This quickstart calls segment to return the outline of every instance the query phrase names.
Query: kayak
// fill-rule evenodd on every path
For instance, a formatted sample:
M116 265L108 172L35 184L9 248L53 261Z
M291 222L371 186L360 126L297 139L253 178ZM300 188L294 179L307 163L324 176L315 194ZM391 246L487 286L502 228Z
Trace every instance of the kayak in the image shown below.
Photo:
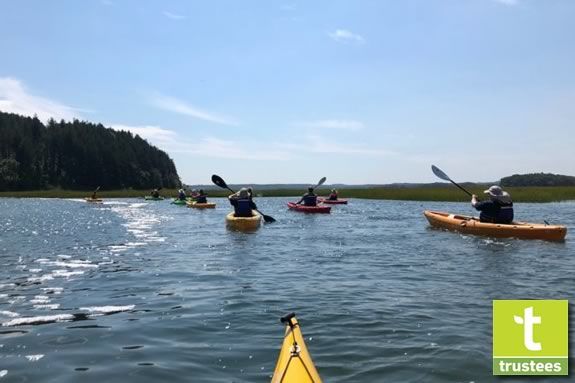
M95 199L90 197L86 197L83 199L87 202L92 203L103 203L103 200L99 198L95 198Z
M300 383L312 382L313 383L321 383L321 379L311 358L311 356L305 344L303 336L301 332L299 324L293 313L281 319L282 323L287 323L286 329L283 342L272 379L272 383L281 383L279 382L291 383L295 382Z
M432 226L443 228L469 234L490 236L493 237L512 237L526 239L554 240L559 241L565 238L568 229L565 226L557 225L549 225L536 223L518 222L514 222L510 224L501 224L480 222L478 218L441 212L431 211L425 211L424 215Z
M344 199L331 200L327 199L318 199L318 202L320 202L324 204L348 204L348 200Z
M228 227L235 230L244 231L252 231L258 229L260 225L262 217L256 210L252 210L253 217L235 217L234 211L230 212L226 217L226 223Z
M185 200L181 200L176 198L174 198L171 203L171 204L180 205L187 205L185 204L189 201Z
M160 201L164 200L164 197L145 196L144 198L145 200L154 201Z
M188 200L187 205L189 208L204 209L216 208L216 203L200 203L193 201L189 201Z
M330 213L331 207L329 206L309 206L299 205L295 203L291 202L288 202L288 208L292 210L308 213Z

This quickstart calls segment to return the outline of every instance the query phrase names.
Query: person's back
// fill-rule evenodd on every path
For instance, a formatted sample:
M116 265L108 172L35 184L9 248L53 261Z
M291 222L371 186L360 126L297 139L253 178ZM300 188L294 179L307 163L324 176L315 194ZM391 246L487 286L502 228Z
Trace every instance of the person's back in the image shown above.
M151 192L151 196L155 198L159 198L159 191L156 189L155 189Z
M475 195L472 196L472 205L476 210L480 211L480 221L484 222L504 224L509 224L513 222L514 216L513 203L509 194L505 192L498 186L494 185L483 193L490 195L490 200L478 202Z
M182 189L180 189L178 193L178 199L182 200L186 200L186 195L184 190Z
M243 188L238 192L233 194L228 197L231 205L234 207L234 216L239 217L252 217L252 210L258 209L255 204L250 197L247 189Z
M332 200L333 201L338 200L338 194L336 190L334 189L333 188L328 198L328 200Z
M304 207L305 206L317 206L317 196L314 192L314 190L312 187L308 188L308 192L302 196L302 198L295 204L300 204L303 202Z
M200 189L199 193L195 196L194 200L198 203L207 203L207 195L204 191Z

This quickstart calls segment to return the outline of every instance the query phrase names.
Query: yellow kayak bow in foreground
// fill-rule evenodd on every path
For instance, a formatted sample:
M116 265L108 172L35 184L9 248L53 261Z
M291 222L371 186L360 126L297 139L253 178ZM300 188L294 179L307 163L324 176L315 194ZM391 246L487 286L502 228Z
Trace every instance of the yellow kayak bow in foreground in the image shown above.
M272 380L272 383L305 383L310 382L317 383L321 383L321 379L317 371L305 344L299 325L294 313L292 313L281 319L281 322L287 324L284 340L282 346Z

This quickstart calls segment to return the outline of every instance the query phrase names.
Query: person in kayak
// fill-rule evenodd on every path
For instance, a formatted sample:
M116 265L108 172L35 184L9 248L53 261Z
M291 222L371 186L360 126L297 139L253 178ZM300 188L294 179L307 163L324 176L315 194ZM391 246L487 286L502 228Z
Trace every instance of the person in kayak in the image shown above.
M159 198L160 196L158 189L153 189L151 192L151 196L154 198Z
M185 189L179 189L178 194L178 199L181 200L186 200L186 194L184 190Z
M295 204L300 204L303 202L304 207L305 206L317 206L317 196L314 192L314 188L312 187L308 187L308 192L302 196L302 198Z
M338 200L338 194L336 189L332 189L330 194L328 198L328 200L329 200L333 201Z
M250 197L249 193L247 188L241 188L238 192L233 194L228 197L231 205L234 207L234 215L237 217L252 217L252 210L257 210L257 206Z
M478 201L476 195L472 195L471 205L480 212L480 221L485 222L505 224L509 224L513 222L514 214L513 205L510 194L506 192L496 185L493 186L483 192L489 195L490 199L486 201Z
M203 189L200 189L198 193L194 194L196 195L191 197L198 203L207 203L207 195L204 191Z

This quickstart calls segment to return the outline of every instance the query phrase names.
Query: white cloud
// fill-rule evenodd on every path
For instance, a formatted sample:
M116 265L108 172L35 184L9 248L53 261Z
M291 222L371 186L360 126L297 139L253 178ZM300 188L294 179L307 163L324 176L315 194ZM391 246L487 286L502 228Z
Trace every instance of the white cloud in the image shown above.
M499 3L500 3L511 6L516 5L519 3L519 0L493 0L495 1Z
M332 119L330 120L304 121L296 122L292 123L293 126L297 126L306 128L317 129L329 129L344 130L355 131L360 130L364 128L364 124L362 122L353 120L340 120Z
M0 110L6 112L29 116L37 115L39 119L45 122L51 118L58 120L71 120L75 118L81 119L80 109L69 106L56 101L30 94L25 87L19 80L12 78L0 78Z
M128 131L145 139L154 144L160 146L171 145L178 142L177 133L171 130L161 128L157 126L150 126L146 125L142 126L132 126L120 124L112 124L110 127L115 130L119 130Z
M277 150L271 150L264 147L251 146L247 146L243 143L211 137L204 137L197 143L192 143L183 145L178 149L173 150L177 152L187 153L206 157L249 160L281 161L288 160L292 157L287 151Z
M311 135L302 139L296 144L288 144L282 143L277 145L278 147L295 152L327 154L353 155L368 156L379 156L396 155L397 153L377 148L369 147L364 145L344 144L329 141L325 136Z
M361 35L354 33L348 30L342 29L338 29L333 32L329 32L327 35L335 41L341 43L351 43L362 44L366 41Z
M173 97L161 95L157 94L151 100L152 105L164 110L188 116L202 120L219 124L233 126L238 125L238 123L232 119L215 114L201 109L195 106L188 104L183 101Z
M176 20L181 20L186 19L186 16L174 13L167 11L163 11L163 15L171 19Z

